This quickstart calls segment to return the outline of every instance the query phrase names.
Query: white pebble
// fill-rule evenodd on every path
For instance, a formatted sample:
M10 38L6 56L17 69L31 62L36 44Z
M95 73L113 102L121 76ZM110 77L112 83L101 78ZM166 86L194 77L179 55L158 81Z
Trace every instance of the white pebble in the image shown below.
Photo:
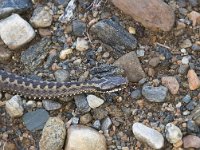
M180 129L178 127L171 123L168 123L166 126L165 130L166 134L166 137L169 142L173 144L176 143L182 139L182 133Z
M88 103L91 108L93 108L93 109L98 107L104 103L104 99L103 101L102 99L97 97L94 95L88 95L87 98Z

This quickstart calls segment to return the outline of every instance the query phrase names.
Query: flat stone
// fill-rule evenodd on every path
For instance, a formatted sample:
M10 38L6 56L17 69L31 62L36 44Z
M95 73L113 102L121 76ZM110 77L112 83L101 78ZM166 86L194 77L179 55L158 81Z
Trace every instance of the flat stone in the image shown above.
M16 95L17 96L13 96L10 100L6 101L6 103L5 107L7 112L10 116L11 117L13 118L20 117L24 114L23 113L24 109L22 105L22 101L20 96Z
M37 67L41 65L41 64L44 60L48 54L49 50L50 43L51 43L50 39L46 38L42 38L39 42L35 44L30 46L28 49L23 52L22 51L21 57L21 61L24 65L27 68L32 71L36 69Z
M173 144L174 144L181 140L183 135L182 134L181 130L176 126L174 124L170 123L169 122L166 126L165 130L166 134L166 137L169 142Z
M114 65L118 66L125 70L125 73L127 77L130 82L137 82L141 80L141 79L145 77L145 74L142 68L138 58L137 57L137 56L133 50L132 52L130 52L124 55L114 62Z
M88 106L87 96L86 98L85 94L79 94L81 95L76 95L74 96L76 107L77 107L76 112L81 113L86 113L90 111L91 109L89 105Z
M61 104L55 101L51 100L43 100L42 102L45 109L49 111L52 110L56 110L61 108L63 106Z
M76 36L83 36L85 31L86 31L86 24L80 20L75 20L72 22L73 34Z
M11 49L15 49L19 48L23 46L32 40L35 36L35 32L28 22L26 21L17 14L12 14L12 15L3 20L0 21L0 34L1 38L7 46Z
M58 70L54 73L56 80L56 81L60 82L64 82L69 81L70 75L70 73L68 71L64 70Z
M162 77L161 80L163 85L167 87L171 93L172 94L177 94L179 90L179 84L176 78L172 76L165 76L167 77Z
M156 87L144 85L142 89L142 94L148 101L155 102L164 102L167 95L168 89L166 87L162 86Z
M106 141L105 137L101 134L95 130L89 127L81 126L72 126L68 129L66 142L65 149L63 150L107 150Z
M170 31L174 24L175 20L175 15L171 7L165 3L161 0L117 0L111 0L111 1L114 5L120 9L125 13L129 15L134 19L142 24L143 26L152 30L157 30Z
M90 107L94 109L95 108L96 108L100 106L104 103L104 100L100 98L95 96L96 95L88 95L87 98L88 103Z
M47 27L51 25L52 21L53 20L52 15L49 8L47 10L47 7L41 6L37 6L33 13L32 17L31 17L30 21L33 26L37 28L42 27Z
M0 19L4 18L12 14L13 13L22 13L26 11L32 7L32 3L31 0L0 0Z
M40 150L61 150L64 144L66 133L65 125L63 121L60 118L56 117L50 117L46 123L42 132L42 135L39 144Z
M80 123L83 124L87 124L91 122L92 121L92 117L90 113L86 113L88 114L84 114L84 115L80 117Z
M199 149L200 147L200 138L194 135L188 135L184 137L183 140L183 147L186 148L195 148Z
M116 22L110 19L106 19L102 20L93 25L90 29L90 32L94 33L92 34L94 35L104 43L105 43L109 45L115 49L119 51L126 49L132 50L136 48L137 44L137 42L136 38L132 35Z
M200 13L196 12L197 11L193 11L191 12L187 15L190 20L192 21L192 25L195 26L200 24Z
M108 117L107 117L103 119L102 122L101 129L102 131L106 131L107 130L111 127L112 123L111 119Z
M134 123L132 127L132 129L133 133L137 140L141 141L147 144L152 148L157 149L161 149L164 145L164 139L161 133L160 133L156 130L153 129L146 126L141 123Z
M38 109L35 111L29 112L24 115L23 117L23 121L27 129L33 132L33 131L43 129L44 126L49 117L49 116L48 112L44 109Z
M199 88L200 86L200 81L197 75L194 70L190 69L188 72L187 76L190 90L195 90Z

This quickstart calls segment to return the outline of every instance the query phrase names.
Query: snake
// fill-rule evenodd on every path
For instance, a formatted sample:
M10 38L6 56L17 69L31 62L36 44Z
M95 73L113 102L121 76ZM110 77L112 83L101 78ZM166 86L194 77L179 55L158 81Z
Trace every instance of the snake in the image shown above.
M59 82L51 81L35 80L30 78L24 77L18 75L4 70L0 70L0 91L9 93L13 94L17 94L26 98L40 99L44 99L59 98L67 96L71 96L83 93L106 93L115 92L123 89L127 86L128 82L127 78L120 76L109 76L103 77L99 79L86 81L84 82Z

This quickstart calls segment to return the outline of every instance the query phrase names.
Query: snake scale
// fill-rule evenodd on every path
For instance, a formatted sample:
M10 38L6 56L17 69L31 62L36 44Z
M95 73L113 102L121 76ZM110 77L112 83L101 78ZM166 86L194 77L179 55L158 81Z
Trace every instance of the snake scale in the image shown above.
M18 94L28 98L39 99L53 98L57 98L66 96L70 96L83 93L89 93L94 92L101 93L105 93L118 91L126 87L126 86L128 82L126 78L119 76L109 77L105 77L97 80L84 82L54 82L35 80L28 78L23 77L12 73L7 72L3 70L0 70L0 91L16 94Z

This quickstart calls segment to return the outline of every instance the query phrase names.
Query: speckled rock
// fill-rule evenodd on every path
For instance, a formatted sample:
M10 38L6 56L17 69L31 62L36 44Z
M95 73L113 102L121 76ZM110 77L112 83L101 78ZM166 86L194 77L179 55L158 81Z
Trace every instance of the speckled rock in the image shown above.
M76 36L83 36L85 31L86 31L86 24L80 20L75 20L72 22L73 34Z
M0 36L1 38L7 46L11 49L15 49L19 48L23 46L27 43L31 41L35 36L35 32L28 22L26 21L17 14L12 14L12 15L3 20L0 21Z
M168 123L166 126L165 130L166 134L166 137L169 142L174 144L175 143L176 143L182 139L182 133L180 129L178 127L171 123Z
M49 8L47 7L41 6L37 6L33 13L32 17L31 17L30 21L33 26L37 28L42 27L47 27L51 25L52 21L52 15Z
M62 148L64 144L66 133L65 125L63 121L60 118L56 117L50 117L46 123L42 132L42 136L39 143L40 150L62 150Z
M63 150L107 150L106 141L105 137L101 134L95 130L89 127L81 126L72 126L68 129L66 142L65 149Z
M24 109L22 105L22 101L20 96L16 95L17 96L13 96L10 100L6 101L6 103L5 107L7 112L10 116L11 117L13 118L20 117L24 114L23 113Z
M69 81L70 75L70 73L68 71L64 70L58 70L54 73L56 80L56 81L60 82L64 82Z
M8 62L11 58L12 57L12 53L8 48L4 48L2 45L0 48L0 63L4 63Z
M176 78L172 76L165 76L167 77L162 77L161 80L163 85L167 87L171 93L172 94L177 94L179 89L179 84Z
M88 50L89 46L89 42L84 38L77 38L76 49L76 50L80 51L84 51Z
M195 123L196 124L199 126L200 126L200 106L198 105L192 112L190 117L192 118L192 119Z
M49 111L52 110L56 110L61 108L63 106L61 104L55 101L51 100L43 100L42 102L45 109Z
M167 95L168 89L166 87L162 86L156 87L144 85L142 89L142 95L148 100L152 102L164 102Z
M90 111L91 109L89 105L88 104L87 98L85 94L79 94L81 95L76 95L74 96L76 107L77 107L76 112L79 113L86 113Z
M159 29L165 31L169 31L173 27L175 20L175 15L171 7L165 3L161 0L117 0L112 0L112 3L117 7L123 11L125 13L131 16L135 20L141 23L142 23L142 25L152 30L156 30ZM134 10L133 8L134 5Z
M183 147L186 148L194 148L199 149L200 147L200 138L196 136L192 135L188 135L184 137L183 140Z
M133 50L132 52L130 52L124 55L114 62L114 65L118 66L125 70L125 73L127 77L130 82L137 82L146 76L145 75L145 74L142 68L138 58L137 57L137 56Z
M143 142L147 144L152 148L157 149L161 149L164 145L164 139L162 135L162 134L155 130L146 126L141 123L134 123L132 127L132 130L134 135L138 140Z

